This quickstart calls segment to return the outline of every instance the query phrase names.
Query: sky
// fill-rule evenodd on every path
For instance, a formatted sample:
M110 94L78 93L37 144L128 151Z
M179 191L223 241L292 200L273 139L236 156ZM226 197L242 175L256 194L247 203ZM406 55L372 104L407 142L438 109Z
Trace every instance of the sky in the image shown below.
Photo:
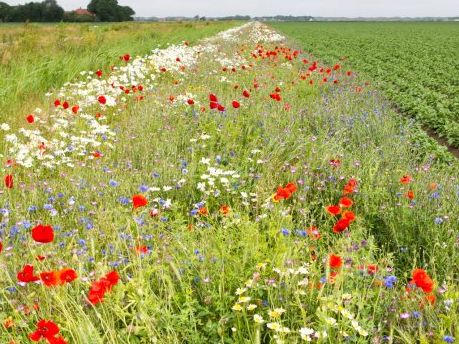
M191 17L197 15L209 17L235 15L266 16L279 14L284 15L303 15L333 17L378 17L383 16L390 17L395 16L408 17L437 16L459 16L459 0L453 0L118 0L119 4L131 6L139 17L155 16L159 17L172 16L186 16ZM66 10L71 10L81 7L85 9L90 0L56 0ZM11 5L22 4L28 2L42 0L2 0Z

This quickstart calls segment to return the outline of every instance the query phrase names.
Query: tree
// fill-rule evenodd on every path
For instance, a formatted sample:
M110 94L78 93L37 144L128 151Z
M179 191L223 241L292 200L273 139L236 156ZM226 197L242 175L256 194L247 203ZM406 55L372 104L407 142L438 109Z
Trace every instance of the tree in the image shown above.
M45 0L42 4L42 21L49 22L55 22L60 21L63 19L64 15L64 10L57 4L56 0Z
M133 16L135 13L135 12L131 7L127 6L119 6L118 10L119 20L120 21L131 21L133 20Z
M34 22L58 22L62 20L64 15L64 10L57 4L56 0L46 0L40 3L38 2L32 2L16 6L9 6L4 3L0 3L0 21L21 22L29 21Z
M96 14L98 20L106 22L121 21L128 21L133 20L132 16L136 13L128 6L119 6L117 0L92 0L87 7L88 10Z
M11 6L3 2L0 2L0 22L4 22L8 21L8 18L11 10Z

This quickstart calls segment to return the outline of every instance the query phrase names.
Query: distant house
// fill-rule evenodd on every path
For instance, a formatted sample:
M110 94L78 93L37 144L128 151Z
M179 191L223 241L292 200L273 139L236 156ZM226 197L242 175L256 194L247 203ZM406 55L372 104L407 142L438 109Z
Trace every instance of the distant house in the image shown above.
M64 21L71 22L94 22L96 19L96 15L92 12L82 8L77 9L70 12L65 12L64 17Z
M74 15L81 16L90 16L94 17L95 15L94 13L87 10L88 9L79 8L73 11L76 14Z

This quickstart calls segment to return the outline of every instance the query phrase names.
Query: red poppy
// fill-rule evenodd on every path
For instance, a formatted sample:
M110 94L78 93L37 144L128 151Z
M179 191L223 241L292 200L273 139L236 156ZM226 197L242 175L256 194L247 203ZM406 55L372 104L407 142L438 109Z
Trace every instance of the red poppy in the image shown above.
M370 275L375 275L378 270L378 266L374 264L369 264L367 267L367 273Z
M147 205L148 203L148 201L146 197L140 194L137 194L132 197L132 199L133 207L136 208L142 207Z
M270 96L272 99L278 101L278 102L281 101L281 95L278 93L271 93Z
M400 182L403 184L408 184L412 181L412 177L409 175L404 175L404 176L400 178Z
M14 159L8 159L6 163L6 167L11 167L16 165L16 163Z
M341 257L337 255L331 254L329 257L329 264L330 268L335 269L339 269L342 265L342 259Z
M100 69L96 71L96 75L100 78L101 78L103 73Z
M343 190L343 194L345 195L351 193L353 193L355 190L356 185L357 187L357 181L354 179L350 179L346 185L345 186Z
M49 272L43 272L39 274L40 278L46 286L50 287L51 286L55 286L59 284L59 278L58 273L54 272L56 271L51 271Z
M293 192L297 191L297 187L294 183L288 182L290 183L286 184L285 189L289 190L291 193L295 193Z
M61 103L59 99L56 99L54 102L54 106L57 107L60 105L61 105Z
M32 265L28 264L24 266L22 271L19 271L17 274L17 278L19 282L21 282L28 283L38 281L40 278L38 276L34 275L34 268Z
M338 159L331 159L329 162L331 166L335 167L339 167L341 165L341 161Z
M103 105L107 104L106 103L106 97L102 95L98 97L98 102Z
M248 90L244 90L242 94L245 98L249 98L250 96L250 94Z
M434 282L424 269L415 269L412 274L412 279L409 283L414 283L417 287L421 288L425 293L429 293L433 292Z
M79 105L74 105L71 110L73 110L71 111L75 114L77 114L77 113L79 110Z
M234 100L233 99L232 104L233 108L237 109L238 108L240 107L240 103L238 101Z
M339 214L340 214L341 210L341 208L340 207L335 205L331 205L331 206L326 207L327 212L332 215L335 216Z
M274 196L274 200L277 201L281 200L282 199L289 199L291 196L297 189L296 185L293 183L288 183L285 187L279 186Z
M31 114L30 114L26 117L26 121L30 124L34 123L35 119L33 115Z
M342 232L348 228L350 224L350 220L346 218L341 218L341 219L337 221L333 228L333 232L335 233L339 233Z
M411 190L409 190L406 195L407 198L411 200L413 200L415 197L415 195L413 191Z
M6 188L11 188L9 189L13 188L14 184L13 175L6 175L4 178L4 184Z
M68 109L70 105L69 104L67 101L64 101L64 103L62 105L64 109Z
M53 241L54 239L54 231L51 225L44 225L40 224L32 228L32 237L36 242L45 243L49 243Z
M189 98L187 101L188 104L190 105L194 105L195 103L193 99Z
M149 252L149 248L147 246L143 245L138 245L135 249L135 251L139 254L147 254Z
M1 241L0 242L0 254L3 250L3 245Z
M36 331L29 335L29 339L36 342L40 341L42 339L46 339L49 343L53 343L52 339L56 337L60 331L58 326L51 320L41 320L37 323L37 327Z
M205 207L201 207L200 209L199 207L198 213L203 216L207 216L208 214L208 209Z
M348 222L353 222L355 219L355 214L351 211L344 211L342 214L342 218L344 218L348 220L350 221Z
M103 301L105 294L111 290L119 281L119 276L116 271L112 271L100 279L96 281L94 281L89 291L88 295L88 299L90 303L94 305L99 303Z
M211 93L210 95L209 93L209 101L212 102L218 102L218 99L216 95Z
M209 105L210 109L217 109L219 105L217 102L211 101Z
M122 60L125 60L123 61L128 62L131 58L132 57L128 54L126 54L122 56Z
M96 151L92 153L93 157L96 158L100 158L104 155L99 151Z
M342 197L339 202L339 204L340 206L345 207L347 208L352 206L353 205L353 201L350 198L346 197Z
M75 280L78 276L75 270L70 268L66 268L64 269L63 269L58 272L58 277L61 285L62 284L69 283Z
M435 294L431 293L426 295L425 294L425 299L430 305L434 305L436 301L436 297Z
M221 205L219 209L219 210L221 214L225 215L229 214L229 213L231 209L228 205Z

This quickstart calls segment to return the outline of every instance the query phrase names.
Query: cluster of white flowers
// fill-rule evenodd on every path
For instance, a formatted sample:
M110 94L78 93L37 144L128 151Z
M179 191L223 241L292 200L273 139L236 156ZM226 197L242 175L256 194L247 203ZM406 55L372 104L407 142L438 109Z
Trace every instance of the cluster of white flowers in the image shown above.
M197 65L201 61L215 61L222 66L233 68L247 63L237 52L232 56L226 56L221 47L228 42L247 43L274 42L283 38L261 23L251 22L241 26L227 30L201 42L201 44L191 47L187 44L171 45L164 49L155 49L148 56L132 58L126 55L122 66L112 67L109 75L105 78L101 71L81 71L81 80L64 84L57 92L47 94L51 101L55 101L55 107L43 114L38 108L33 114L34 120L27 129L21 129L4 137L8 144L7 156L17 164L27 168L40 166L50 168L54 168L60 165L73 166L76 161L86 158L93 159L102 156L104 149L111 148L115 132L105 122L107 118L122 113L130 99L142 100L146 91L152 91L161 73L173 73L178 77L184 76L190 68ZM219 180L223 189L229 190L230 179L237 178L235 172L222 171L218 169L209 169L209 177L197 187L207 193L218 193L218 189L214 187L215 181ZM176 104L200 105L194 94L186 93L177 96L171 103ZM10 131L10 126L4 122L1 126L2 131Z
M231 186L231 183L234 182L240 178L240 175L235 171L229 170L225 170L215 166L210 166L210 159L202 158L200 162L203 164L208 165L206 173L202 174L200 177L201 181L197 185L197 189L204 193L205 195L210 196L218 197L224 191L228 193L235 193Z

